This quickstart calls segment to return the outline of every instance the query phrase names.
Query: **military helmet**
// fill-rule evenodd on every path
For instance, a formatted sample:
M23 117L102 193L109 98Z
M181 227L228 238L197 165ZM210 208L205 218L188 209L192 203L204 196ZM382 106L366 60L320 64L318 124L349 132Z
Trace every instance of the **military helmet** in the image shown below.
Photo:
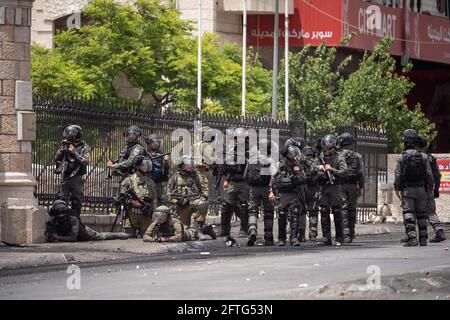
M322 138L321 143L322 148L327 148L325 147L331 148L335 148L337 143L337 138L332 134L328 134Z
M140 167L144 169L142 170L149 173L152 169L152 164L153 166L152 160L143 156L137 156L134 160L133 164L135 169L136 168Z
M285 153L286 158L293 159L299 158L301 154L301 152L299 148L295 146L288 146Z
M69 125L65 127L63 131L63 137L68 140L71 141L75 141L80 139L82 135L82 129L80 126L76 125Z
M184 155L178 160L178 164L181 168L182 165L194 165L195 163L194 159L190 156L186 155Z
M213 141L215 139L215 135L213 130L211 127L207 126L203 126L201 129L202 137L202 141L209 142Z
M404 131L401 136L401 141L407 144L414 144L414 145L418 142L419 136L417 132L413 129L408 129Z
M306 145L303 149L303 152L305 156L310 157L315 157L315 153L314 148L307 146Z
M342 147L354 144L354 139L353 135L347 132L346 132L342 134L338 137L338 142L341 147Z
M53 217L58 215L61 214L67 214L71 209L71 208L67 202L61 199L57 199L59 200L55 200L52 206L49 211L49 215Z
M290 138L293 139L294 143L294 145L298 147L301 151L306 145L306 140L302 137L298 137L300 136L296 137Z
M162 224L166 222L171 213L171 211L169 207L165 206L158 206L153 213L152 218L153 222L157 223L158 224Z
M244 141L244 140L248 139L249 135L248 130L244 128L240 127L236 129L235 128L234 135L234 139L238 140L236 141L241 141L242 144Z
M154 134L151 134L145 138L145 142L148 144L149 144L155 141L159 142L160 146L162 144L162 140L158 135Z
M137 135L139 138L142 134L142 132L140 128L136 126L130 126L127 130L128 135L129 133L133 133Z

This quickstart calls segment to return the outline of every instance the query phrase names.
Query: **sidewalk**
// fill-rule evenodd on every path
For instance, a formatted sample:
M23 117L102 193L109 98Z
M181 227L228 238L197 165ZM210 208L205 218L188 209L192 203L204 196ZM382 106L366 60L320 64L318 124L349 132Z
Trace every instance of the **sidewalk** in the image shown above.
M167 256L168 255L195 251L199 253L207 255L209 251L213 251L224 247L223 238L218 238L217 240L207 241L199 241L163 244L159 243L145 243L140 239L101 241L92 242L37 244L24 247L20 247L0 246L0 276L6 270L29 269L39 267L57 266L75 264L108 264L124 260L137 260L159 255ZM357 236L378 235L389 234L403 230L403 224L380 224L376 225L370 224L358 224L356 230ZM232 234L237 235L239 228L238 223L234 222ZM242 238L236 240L245 247L246 239ZM259 225L259 231L263 230L263 226ZM277 228L275 220L275 233Z

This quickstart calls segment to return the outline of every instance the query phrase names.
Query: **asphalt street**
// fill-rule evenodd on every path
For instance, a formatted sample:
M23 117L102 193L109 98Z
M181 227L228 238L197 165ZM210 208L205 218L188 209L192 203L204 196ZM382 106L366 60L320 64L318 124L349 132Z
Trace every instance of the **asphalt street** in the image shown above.
M0 299L191 299L304 299L377 298L392 299L401 298L450 299L450 255L448 251L448 242L421 247L405 248L401 246L399 240L402 234L396 234L359 237L355 243L342 247L325 247L309 242L298 248L233 247L207 252L196 251L163 257L150 257L144 261L93 267L80 267L80 282L73 282L73 274L68 274L66 268L25 274L0 274ZM371 280L367 287L368 279L374 271L380 274L380 286L372 287L379 282ZM80 289L74 288L74 283L81 285Z

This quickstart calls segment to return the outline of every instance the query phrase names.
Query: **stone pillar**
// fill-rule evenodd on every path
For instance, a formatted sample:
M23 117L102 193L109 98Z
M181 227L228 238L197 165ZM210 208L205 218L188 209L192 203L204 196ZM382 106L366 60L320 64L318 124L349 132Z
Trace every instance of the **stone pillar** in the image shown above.
M31 143L36 137L36 117L32 110L30 39L31 11L33 0L1 0L0 5L0 241L17 244L27 244L44 241L43 233L47 216L45 211L38 208L37 201L33 194L36 182L31 169Z

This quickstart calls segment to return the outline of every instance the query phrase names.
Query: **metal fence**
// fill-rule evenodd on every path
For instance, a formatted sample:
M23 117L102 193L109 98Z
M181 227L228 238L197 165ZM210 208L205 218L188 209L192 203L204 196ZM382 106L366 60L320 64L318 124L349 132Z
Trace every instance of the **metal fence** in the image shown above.
M55 166L53 156L61 141L63 128L69 124L79 124L84 130L83 138L92 147L91 160L85 178L85 195L83 203L83 212L110 213L113 207L113 197L118 191L118 178L106 179L105 166L107 159L116 159L126 142L123 134L130 125L138 125L142 130L144 136L153 133L157 134L163 138L163 150L171 150L178 142L171 140L172 131L182 128L187 129L193 135L195 120L201 120L202 124L218 129L225 133L225 129L239 127L270 130L278 129L281 146L289 136L306 136L306 124L300 121L276 122L268 118L245 117L237 116L186 113L158 110L149 105L103 100L52 97L35 95L33 99L33 108L37 115L37 138L33 145L33 172L38 182L35 193L40 205L48 207L55 200L58 189L60 176L54 174ZM371 214L377 212L378 182L387 182L387 138L385 130L375 127L341 126L335 133L349 132L353 134L356 140L355 149L364 157L366 183L364 196L358 201L358 221L363 222L368 220ZM211 180L210 189L211 208L213 212L218 212L215 189ZM314 142L319 135L308 136L308 141Z
M289 124L283 121L274 121L268 118L247 117L223 115L186 113L158 110L151 106L132 103L102 100L52 97L36 95L33 99L33 108L37 115L37 138L33 145L33 172L38 182L35 193L40 205L48 207L55 200L58 189L60 176L54 174L55 165L53 157L61 141L63 128L69 124L79 124L83 129L83 138L92 148L90 163L85 178L85 196L83 202L83 212L110 213L113 207L113 197L118 191L118 178L106 179L105 165L107 160L116 158L125 145L126 140L123 134L130 125L137 125L143 130L143 136L153 133L158 134L163 140L163 150L171 151L178 141L171 141L171 135L174 130L182 128L189 130L192 138L194 129L194 122L200 120L202 124L220 130L225 134L226 129L238 127L258 129L267 129L269 134L271 129L278 129L281 144L291 135L304 136L306 128L303 122L290 121ZM210 197L214 212L218 212L215 206L216 192L210 182Z

